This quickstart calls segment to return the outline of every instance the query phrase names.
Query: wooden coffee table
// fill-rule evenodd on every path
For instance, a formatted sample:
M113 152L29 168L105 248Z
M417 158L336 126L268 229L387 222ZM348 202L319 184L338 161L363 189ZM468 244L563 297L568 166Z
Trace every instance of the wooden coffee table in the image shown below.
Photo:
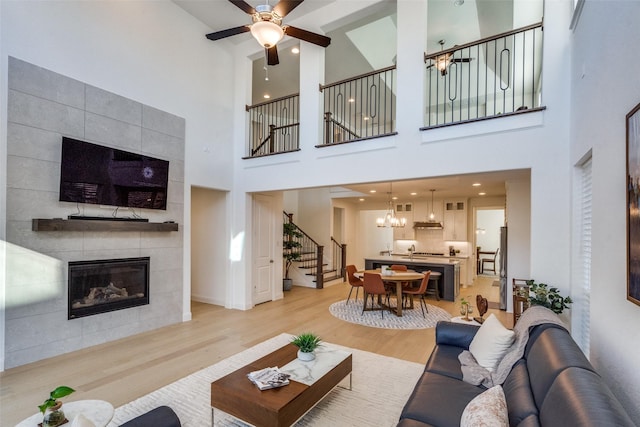
M243 421L256 426L272 426L276 427L292 425L311 409L327 394L352 372L352 354L325 343L316 352L316 360L309 362L301 362L296 359L297 347L288 344L270 354L247 365L211 383L212 427L214 424L214 409L217 409ZM283 387L261 391L246 377L249 372L275 366L291 375L290 384Z

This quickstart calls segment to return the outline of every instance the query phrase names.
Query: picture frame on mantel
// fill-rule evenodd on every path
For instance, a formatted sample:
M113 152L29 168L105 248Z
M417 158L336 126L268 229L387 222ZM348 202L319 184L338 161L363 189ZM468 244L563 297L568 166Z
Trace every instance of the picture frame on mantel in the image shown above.
M640 305L640 103L626 115L626 149L627 171L627 187L626 191L627 211L627 299L635 304Z

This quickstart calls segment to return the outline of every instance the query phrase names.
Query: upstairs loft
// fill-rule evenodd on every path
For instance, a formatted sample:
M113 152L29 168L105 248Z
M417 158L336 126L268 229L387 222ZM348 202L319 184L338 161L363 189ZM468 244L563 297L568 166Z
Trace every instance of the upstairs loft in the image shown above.
M423 106L424 110L422 131L540 111L546 109L542 104L542 77L543 23L540 22L433 53L424 53L424 83ZM319 148L395 135L397 103L403 101L397 98L397 67L394 65L318 87L322 106L321 115L317 120L321 123L322 135L315 147ZM248 126L248 141L245 159L300 150L300 109L306 107L296 93L246 107Z

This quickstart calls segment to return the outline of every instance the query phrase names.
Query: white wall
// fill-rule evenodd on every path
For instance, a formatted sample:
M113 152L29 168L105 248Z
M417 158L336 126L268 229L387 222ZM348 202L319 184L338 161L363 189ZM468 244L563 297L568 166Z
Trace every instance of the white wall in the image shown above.
M194 186L191 190L191 227L198 232L193 233L191 241L191 300L224 306L226 301L226 280L220 280L220 277L226 277L229 254L226 239L219 239L220 229L227 229L226 200L228 193Z
M625 406L632 419L640 420L640 372L637 368L637 355L640 348L640 307L626 300L626 198L625 115L640 102L640 57L628 54L628 46L640 46L640 28L637 24L640 13L640 3L633 1L594 1L585 2L578 25L573 35L571 74L572 81L571 118L571 165L576 164L592 148L592 183L593 195L590 339L591 347L590 360ZM603 67L602 64L621 64L613 67ZM596 31L604 27L607 31Z
M169 1L45 1L0 1L0 77L1 121L6 124L7 79L6 74L9 55L184 118L186 122L185 175L186 186L199 185L226 190L232 187L233 178L230 146L233 132L228 124L233 121L232 108L234 74L232 67L219 66L231 62L232 57L218 45L207 40L203 35L211 30ZM184 192L184 265L189 266L190 192ZM3 166L0 181L0 235L4 240L6 201L4 175L6 170ZM190 319L190 286L185 286L183 319ZM6 162L6 133L0 135L1 163ZM189 269L185 267L183 282L190 283Z

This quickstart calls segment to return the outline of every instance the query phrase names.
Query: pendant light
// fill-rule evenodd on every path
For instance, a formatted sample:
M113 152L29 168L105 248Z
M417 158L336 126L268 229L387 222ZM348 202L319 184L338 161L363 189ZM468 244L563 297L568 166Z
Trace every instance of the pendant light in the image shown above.
M434 205L434 195L435 189L431 189L431 212L429 216L430 221L431 220L435 220Z
M388 209L384 217L377 218L376 223L378 227L394 227L392 228L401 227L405 227L406 223L406 218L400 218L396 217L395 211L393 207L392 190L392 184L390 184L390 192L386 193L389 195L388 205Z

